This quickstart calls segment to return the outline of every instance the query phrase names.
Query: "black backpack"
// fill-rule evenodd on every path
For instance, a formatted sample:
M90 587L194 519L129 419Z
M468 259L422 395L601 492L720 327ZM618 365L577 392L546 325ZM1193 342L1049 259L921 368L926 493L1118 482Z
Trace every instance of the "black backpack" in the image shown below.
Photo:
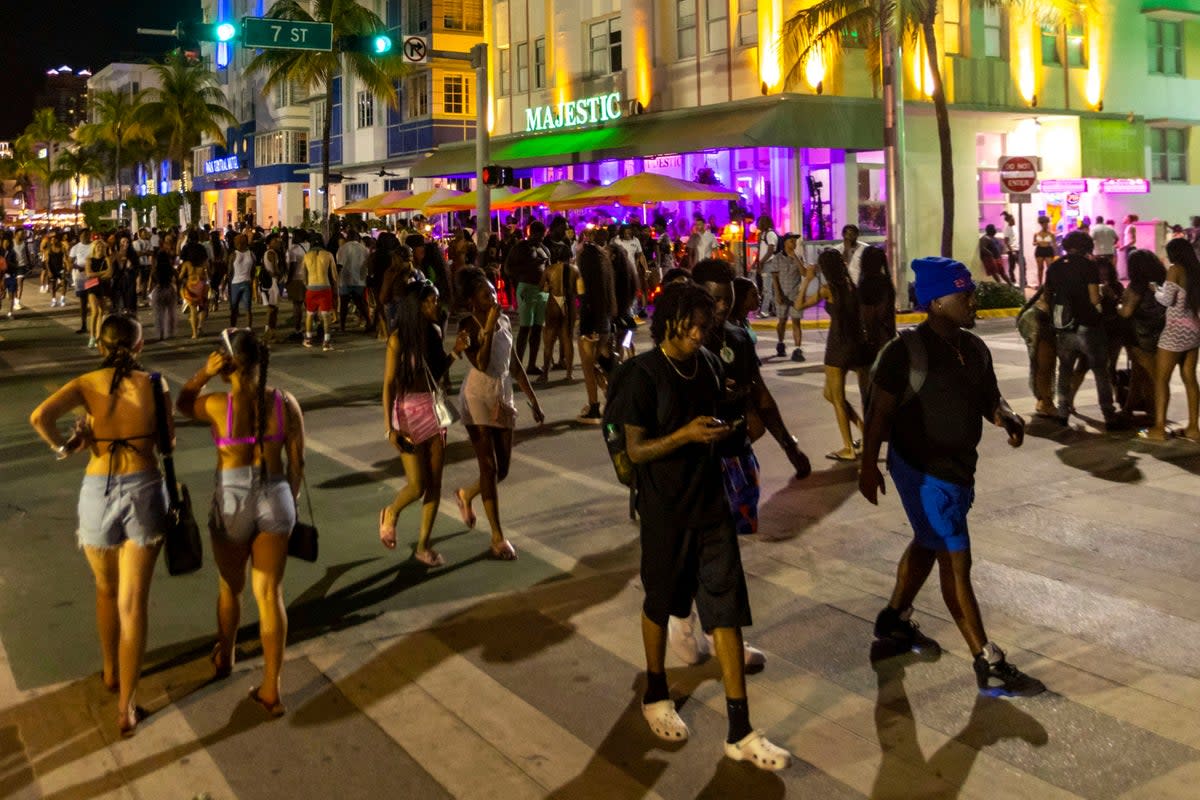
M261 291L268 291L273 287L274 283L275 277L271 269L266 266L265 255L261 258L257 259L257 274L259 286Z

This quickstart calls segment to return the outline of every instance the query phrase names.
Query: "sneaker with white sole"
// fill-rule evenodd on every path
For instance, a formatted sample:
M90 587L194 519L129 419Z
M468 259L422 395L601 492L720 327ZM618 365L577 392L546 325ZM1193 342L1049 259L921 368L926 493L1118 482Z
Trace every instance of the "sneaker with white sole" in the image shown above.
M735 761L747 761L763 770L777 771L787 768L791 763L792 757L789 752L769 741L761 730L755 730L736 743L725 742L725 755Z
M23 310L24 307L20 300L16 299L14 301L13 310Z
M707 638L703 635L696 635L699 628L698 616L694 608L688 618L684 619L673 616L669 617L667 631L669 647L672 653L684 663L688 665L695 665L700 663L711 655L711 650Z
M991 697L1027 697L1039 694L1046 690L1045 685L1037 679L1025 674L1007 662L1004 652L992 643L988 642L981 653L974 658L974 667L980 694Z

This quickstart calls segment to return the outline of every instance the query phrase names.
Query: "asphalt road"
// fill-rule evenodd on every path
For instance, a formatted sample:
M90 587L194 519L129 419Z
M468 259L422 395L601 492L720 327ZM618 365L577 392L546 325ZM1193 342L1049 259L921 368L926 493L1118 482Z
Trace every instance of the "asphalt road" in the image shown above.
M791 481L783 453L767 438L756 447L764 473L761 532L742 543L757 624L746 635L769 655L767 669L750 680L755 721L798 756L797 766L776 777L719 759L724 707L713 664L670 670L671 683L694 734L686 748L660 748L645 732L636 704L640 657L636 536L597 430L575 424L584 389L557 374L540 394L548 421L535 427L523 402L512 473L501 487L501 514L521 559L505 564L486 559L487 535L459 523L450 490L472 478L476 466L460 426L451 431L442 511L433 536L449 565L429 572L408 557L418 511L403 514L397 552L379 547L377 513L403 481L399 462L381 434L382 345L359 334L340 337L332 354L283 344L273 352L271 382L295 392L307 414L309 483L322 536L320 563L289 562L285 586L291 624L284 691L291 713L269 727L242 698L257 674L254 602L247 597L236 676L223 684L206 683L217 577L210 560L198 574L171 579L160 564L152 590L147 673L141 700L155 713L132 741L116 740L111 699L99 689L90 573L73 543L81 459L57 463L28 427L28 411L64 380L96 365L70 309L23 312L0 330L0 797L361 797L392 791L404 797L801 797L1189 797L1200 772L1200 526L1200 448L1183 441L1157 447L1076 421L1068 431L1034 425L1023 449L1009 449L1000 430L985 430L972 529L976 582L991 637L1052 689L1044 697L1011 703L976 699L968 657L932 581L918 602L918 620L949 649L940 662L873 671L867 659L871 621L887 594L908 527L893 493L875 509L857 495L854 468L821 458L839 445L831 409L821 396L821 332L806 332L807 364L767 358L774 346L760 345L769 384L817 471L806 482ZM996 359L1002 389L1021 413L1031 412L1023 347L1007 319L978 326ZM204 519L216 461L207 429L180 424L177 462ZM177 386L203 362L219 326L211 321L208 341L150 344L143 360ZM1099 417L1089 381L1076 403L1084 416Z

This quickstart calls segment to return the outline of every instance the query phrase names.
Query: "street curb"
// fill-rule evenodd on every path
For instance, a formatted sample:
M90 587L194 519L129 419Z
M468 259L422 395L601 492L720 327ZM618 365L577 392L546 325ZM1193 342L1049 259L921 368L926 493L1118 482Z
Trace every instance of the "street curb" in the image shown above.
M1000 309L987 309L977 311L976 318L983 319L1014 318L1020 313L1020 308L1004 308ZM927 314L922 312L897 313L896 318L897 325L918 325L926 319ZM829 328L829 319L803 320L801 326L805 330L820 330ZM756 319L751 322L751 327L757 330L775 330L778 323L773 319Z

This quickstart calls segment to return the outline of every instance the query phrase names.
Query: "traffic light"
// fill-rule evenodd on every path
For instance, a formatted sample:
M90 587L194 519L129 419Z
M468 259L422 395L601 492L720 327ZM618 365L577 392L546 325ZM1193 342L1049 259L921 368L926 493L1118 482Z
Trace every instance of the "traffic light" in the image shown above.
M237 25L229 20L209 23L191 22L180 22L176 29L176 37L182 41L187 42L198 41L224 43L230 42L237 38L239 33Z
M482 173L483 181L486 185L496 187L511 185L514 180L513 170L511 167L494 165L489 165L484 167Z
M391 52L395 41L389 34L382 33L367 34L341 37L339 49L344 52L360 52L372 55L385 55Z

